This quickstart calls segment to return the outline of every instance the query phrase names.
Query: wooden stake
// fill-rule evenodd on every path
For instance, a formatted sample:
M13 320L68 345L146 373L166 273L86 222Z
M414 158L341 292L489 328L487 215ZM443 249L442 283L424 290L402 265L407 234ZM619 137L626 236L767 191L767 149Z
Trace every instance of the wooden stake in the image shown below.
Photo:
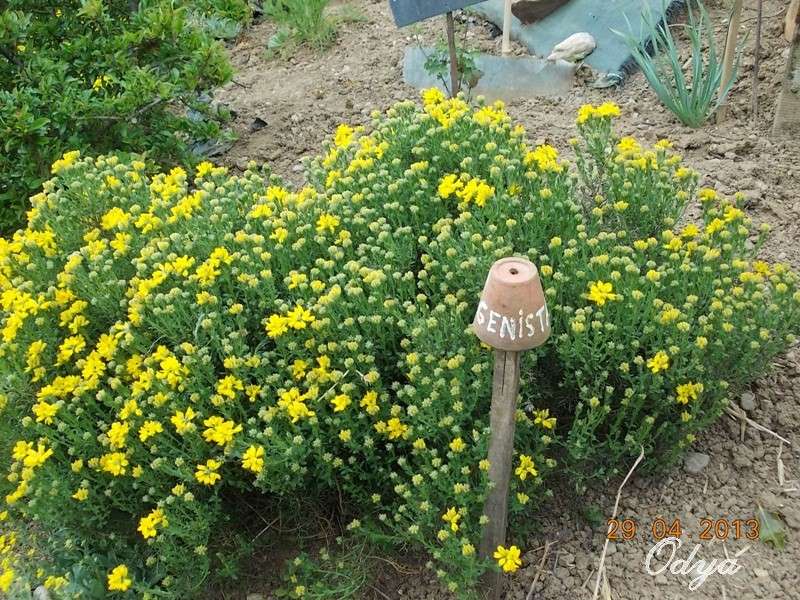
M793 85L795 65L800 64L800 11L795 16L795 25L794 36L787 61L783 84L776 105L772 136L793 135L800 129L800 91L795 90Z
M452 98L456 97L460 90L460 80L458 68L458 60L456 48L454 20L453 12L451 11L446 14L447 26L447 34L450 62L450 78L451 82L450 89L450 94Z
M508 508L508 493L513 461L515 421L520 378L519 361L521 353L496 349L493 378L493 386L490 418L491 436L489 451L489 479L494 484L484 505L484 514L490 519L484 530L480 548L480 558L492 560L494 551L501 545L505 545ZM489 571L484 577L484 585L489 599L496 600L500 598L503 579L501 571Z
M763 0L758 0L755 44L754 53L753 80L752 99L751 113L753 122L756 122L758 117L759 101L758 95L759 85L759 75L761 55L761 40L763 17Z
M787 12L785 19L785 26L784 35L786 40L791 43L794 41L794 35L797 28L797 24L800 20L800 0L792 0Z
M502 50L503 55L508 55L511 51L511 47L510 40L512 24L512 0L505 0L504 11Z
M727 33L725 50L723 60L723 72L719 90L719 94L722 95L733 74L733 65L737 49L742 10L743 8L743 0L735 0ZM717 114L717 123L720 123L727 118L728 106L727 97L719 108Z

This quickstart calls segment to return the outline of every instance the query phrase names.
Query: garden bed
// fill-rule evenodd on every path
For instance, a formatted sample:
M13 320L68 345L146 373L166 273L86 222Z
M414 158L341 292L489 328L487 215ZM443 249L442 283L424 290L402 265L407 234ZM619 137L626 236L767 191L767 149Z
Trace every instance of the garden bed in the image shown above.
M793 442L791 447L726 416L698 439L692 450L710 455L710 463L696 475L679 466L659 477L635 477L623 492L619 518L635 519L639 528L636 540L611 544L607 554L608 585L613 598L797 598L800 524L800 497L798 489L800 430L800 356L795 349L776 361L773 372L753 386L754 406L746 399L749 417ZM786 42L781 38L783 1L766 1L758 119L753 123L749 113L753 57L750 48L745 53L742 76L733 91L731 117L727 122L694 130L682 126L656 100L640 73L634 73L620 90L595 90L583 84L566 97L510 101L507 111L527 128L529 137L568 152L568 139L574 135L574 116L580 105L612 100L623 109L618 128L650 143L668 137L685 156L688 164L706 176L701 183L728 193L743 191L753 221L770 223L774 232L763 251L764 257L800 267L800 149L795 140L767 138L784 69ZM264 41L275 31L271 23L261 23L244 33L232 50L237 76L217 97L237 111L236 128L241 138L222 160L233 167L242 167L250 160L267 162L289 180L301 180L303 158L314 155L321 142L341 123L368 123L369 113L417 93L402 82L401 67L405 47L413 42L409 30L396 30L386 2L355 1L367 21L344 26L334 47L320 55L300 48L288 61L264 58ZM569 490L562 490L537 518L543 529L530 540L523 568L512 577L509 599L590 598L605 532L605 519L611 515L617 482L607 489L590 491L588 499L573 500ZM702 541L698 559L723 558L747 547L739 562L745 567L733 577L712 576L697 591L688 592L685 578L666 573L655 577L644 573L643 562L653 543L650 527L656 518L680 519L692 545L702 531L701 519L750 519L760 505L783 516L789 540L782 552L758 541ZM429 571L402 557L378 576L367 598L428 598L442 595ZM470 18L466 26L468 46L498 52L499 42L481 21ZM422 45L436 43L442 30L440 22L427 22L419 28ZM592 527L582 515L584 506L598 506L603 522ZM714 23L724 22L725 8L709 5ZM244 591L269 594L269 590L252 579ZM778 455L785 471L785 485L778 483ZM746 6L744 20L752 25L755 9ZM267 125L255 132L254 120L262 119ZM696 206L687 215L690 220L699 216Z

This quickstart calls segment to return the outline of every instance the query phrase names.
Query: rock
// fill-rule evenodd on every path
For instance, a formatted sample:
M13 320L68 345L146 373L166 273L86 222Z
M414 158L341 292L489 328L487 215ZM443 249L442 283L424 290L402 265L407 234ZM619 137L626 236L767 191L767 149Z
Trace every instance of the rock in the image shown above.
M754 573L757 578L765 578L769 577L769 574L767 570L760 568L754 568Z
M33 591L32 596L33 600L50 600L51 598L49 591L45 587L40 585Z
M249 130L251 133L256 132L262 129L269 124L264 120L257 116L251 123L249 127Z
M552 51L547 60L551 61L562 60L570 62L578 62L595 50L596 46L596 42L593 36L588 33L583 32L571 35L566 39L555 46Z
M703 453L693 452L688 452L684 460L684 469L687 473L694 474L699 474L702 470L706 468L710 461L709 455Z
M756 405L755 400L755 396L750 390L743 392L740 398L740 405L743 410L750 412L756 409Z
M265 596L263 594L257 593L251 593L253 594L249 594L246 596L246 600L265 600Z

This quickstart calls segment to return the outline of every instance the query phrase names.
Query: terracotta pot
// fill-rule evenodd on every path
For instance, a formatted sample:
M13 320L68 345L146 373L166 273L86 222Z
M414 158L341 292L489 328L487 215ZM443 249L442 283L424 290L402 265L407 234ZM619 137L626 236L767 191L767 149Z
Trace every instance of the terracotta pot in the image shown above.
M526 258L508 257L495 262L490 269L473 323L474 332L484 342L497 349L508 351L523 351L542 345L550 335L550 316L546 305L544 293L536 266Z

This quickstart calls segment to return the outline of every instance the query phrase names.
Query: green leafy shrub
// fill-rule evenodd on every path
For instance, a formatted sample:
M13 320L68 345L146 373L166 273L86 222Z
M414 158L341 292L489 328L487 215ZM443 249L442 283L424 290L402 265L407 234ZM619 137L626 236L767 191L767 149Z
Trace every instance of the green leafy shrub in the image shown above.
M652 151L612 132L616 106L584 107L578 117L577 168L572 169L551 146L529 147L500 104L473 106L430 89L421 108L408 101L374 117L372 133L342 125L321 157L309 163L309 185L294 191L254 165L240 177L203 162L192 177L180 168L149 178L142 162L67 154L53 165L54 176L33 199L28 226L0 245L2 415L0 419L0 491L3 497L0 585L9 592L43 578L13 561L14 531L30 522L51 539L40 566L57 594L101 597L108 592L170 598L198 591L213 570L212 557L236 499L333 504L353 543L425 549L444 584L466 599L487 563L476 558L487 482L492 356L469 327L486 274L494 259L525 255L540 265L554 336L546 346L525 354L510 501L511 541L522 545L559 461L583 486L587 478L611 476L644 445L649 468L670 463L724 407L729 389L753 378L794 338L800 302L795 275L784 266L759 262L745 245L751 224L734 202L702 189L703 222L677 227L676 220L695 193L697 178L662 141ZM318 568L301 558L289 571L297 580L288 597L326 591L302 587ZM520 566L516 544L498 553L507 572Z
M641 25L652 45L652 54L642 48L639 38L633 35L629 22L630 33L615 32L624 39L633 57L661 102L686 125L695 128L702 126L718 109L724 101L736 80L741 49L738 54L733 71L729 79L723 82L724 74L722 55L718 52L714 27L703 4L700 0L687 1L688 23L681 27L688 38L691 56L689 62L690 68L687 72L672 30L677 25L671 25L653 15L649 8L643 13ZM696 10L692 9L692 1L696 1Z
M218 136L220 116L200 100L200 94L226 81L232 75L223 48L200 28L189 24L187 7L168 0L142 1L137 12L130 12L129 1L71 0L54 5L46 1L10 0L0 11L0 138L0 232L9 233L22 223L26 199L50 176L49 167L63 152L77 148L94 152L146 152L151 160L162 162L189 161L191 141ZM246 3L231 0L223 15L241 19ZM193 15L203 14L204 6L193 7Z

